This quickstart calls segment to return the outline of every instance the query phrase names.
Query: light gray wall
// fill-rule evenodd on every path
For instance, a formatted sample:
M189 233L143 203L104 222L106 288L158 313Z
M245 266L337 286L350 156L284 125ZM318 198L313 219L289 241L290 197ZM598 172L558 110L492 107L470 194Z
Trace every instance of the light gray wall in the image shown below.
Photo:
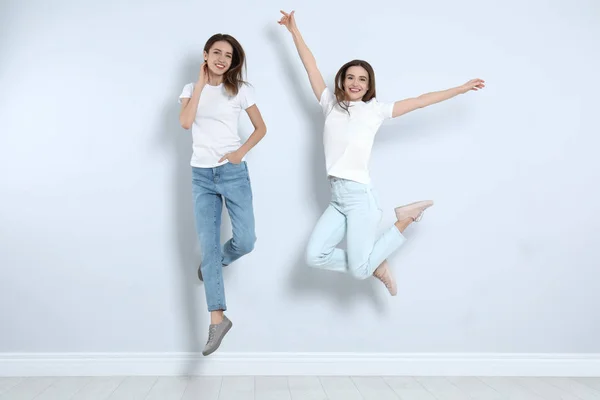
M204 342L208 321L202 284L195 278L199 255L191 209L190 133L179 127L177 98L184 84L196 79L204 42L214 32L228 32L239 38L248 55L248 72L269 132L248 158L254 192L258 242L253 253L225 270L229 315L235 324L221 351L526 352L600 352L600 273L599 124L598 120L600 8L594 1L505 1L492 4L467 0L415 2L377 1L228 2L229 13L220 2L176 1L4 1L1 6L0 51L0 352L125 351L197 351ZM394 222L394 206L426 198L437 201L422 222L407 230L408 243L390 259L399 284L399 296L391 299L379 283L306 268L301 260L306 239L328 200L321 136L322 118L288 32L276 24L280 7L297 7L297 21L329 85L341 64L353 58L369 59L376 71L379 100L392 101L454 86L476 77L486 79L487 88L385 123L373 149L371 172L385 211L382 229ZM248 136L252 126L244 115L241 130Z

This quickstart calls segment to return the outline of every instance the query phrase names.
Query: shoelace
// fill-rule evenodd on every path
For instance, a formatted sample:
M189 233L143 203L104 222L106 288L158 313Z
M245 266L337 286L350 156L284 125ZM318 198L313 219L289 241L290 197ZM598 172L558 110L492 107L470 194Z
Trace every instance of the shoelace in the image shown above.
M209 343L213 341L216 330L216 325L213 325L209 327L209 333L208 340L207 342Z

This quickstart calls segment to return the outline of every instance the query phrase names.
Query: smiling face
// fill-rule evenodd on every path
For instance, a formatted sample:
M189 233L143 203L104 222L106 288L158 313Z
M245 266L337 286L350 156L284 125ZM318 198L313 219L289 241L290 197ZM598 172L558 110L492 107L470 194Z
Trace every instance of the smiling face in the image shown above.
M233 47L226 41L217 41L211 46L209 50L204 52L204 56L208 67L211 72L216 75L221 76L227 72L231 66L233 58Z
M242 73L245 67L245 52L239 41L229 34L217 33L209 38L205 44L203 50L203 58L207 65L209 76L209 81L211 85L216 85L223 84L225 89L229 95L234 96L238 94L240 88L244 82Z
M347 100L352 101L360 101L368 91L369 87L369 75L367 70L361 66L352 66L347 69L343 84L344 92Z
M375 75L372 67L367 61L355 59L345 64L338 70L335 79L335 96L338 103L345 109L344 102L353 102L360 101L367 102L376 97L375 80Z

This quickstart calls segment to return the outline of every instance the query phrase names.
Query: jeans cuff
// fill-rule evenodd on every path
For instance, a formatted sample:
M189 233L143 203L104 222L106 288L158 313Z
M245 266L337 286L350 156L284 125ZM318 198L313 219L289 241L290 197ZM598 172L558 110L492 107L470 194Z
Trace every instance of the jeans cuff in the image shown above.
M209 312L216 311L226 311L227 309L228 308L224 305L216 305L214 306L209 306L208 309Z
M403 233L399 231L397 227L394 225L392 228L397 234L400 239L400 242L403 243L407 240Z

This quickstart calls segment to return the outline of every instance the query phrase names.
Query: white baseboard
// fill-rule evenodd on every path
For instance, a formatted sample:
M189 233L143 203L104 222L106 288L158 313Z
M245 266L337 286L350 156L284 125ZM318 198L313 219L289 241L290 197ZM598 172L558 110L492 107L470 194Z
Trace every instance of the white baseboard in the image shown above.
M269 375L273 376L310 375L329 376L333 375L352 376L555 376L573 377L600 376L600 354L484 354L480 353L438 354L404 353L267 353L216 353L208 357L195 353L0 353L0 376L92 376L125 375L131 376L148 375L170 376L177 375Z

